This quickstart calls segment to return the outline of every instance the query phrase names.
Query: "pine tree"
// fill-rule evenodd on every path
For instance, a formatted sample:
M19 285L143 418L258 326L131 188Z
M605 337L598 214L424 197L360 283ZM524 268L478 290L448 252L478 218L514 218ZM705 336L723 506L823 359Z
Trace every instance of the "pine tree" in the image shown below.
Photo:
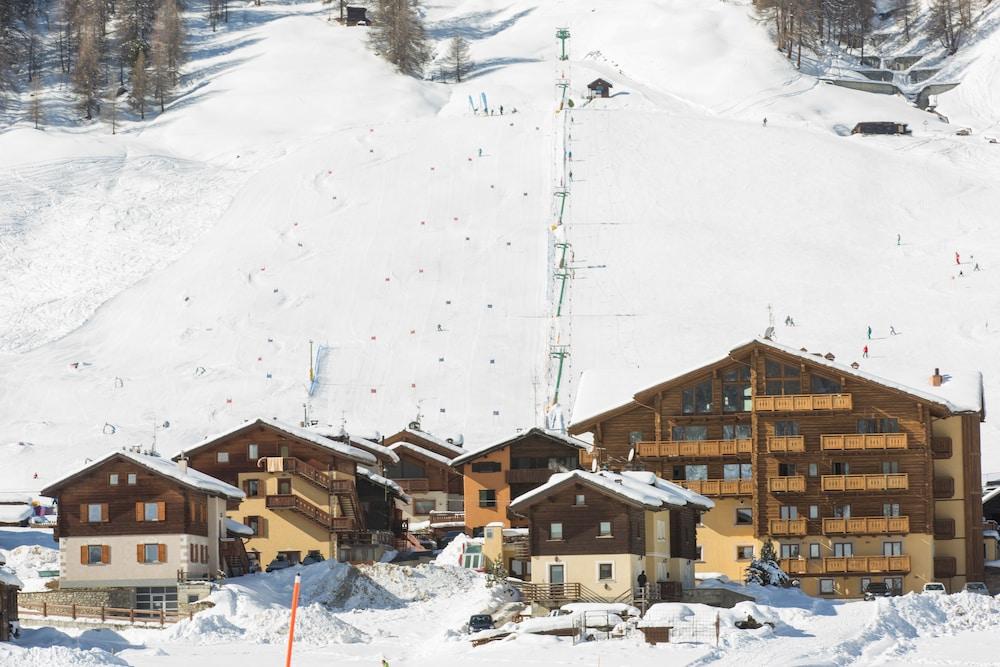
M749 584L784 586L791 584L788 576L780 567L772 541L768 539L763 543L759 557L752 560L745 573L745 582Z
M461 82L463 74L467 73L471 67L469 42L460 36L455 36L449 43L449 50L447 56L447 63L448 71L454 75L456 82Z
M145 54L140 50L133 66L131 74L131 83L132 87L131 102L133 107L139 111L141 119L144 119L144 115L146 103L148 79L147 75Z
M179 69L183 59L183 26L176 0L163 0L155 21L151 40L150 57L152 78L149 82L153 97L158 102L161 112L165 109L165 101L179 80Z
M139 53L147 54L150 47L150 37L152 32L155 16L155 7L152 0L122 0L122 12L119 24L119 37L120 55L123 67L131 69L134 65Z
M41 84L41 76L36 74L32 80L30 111L30 116L35 129L39 129L43 121L42 93Z
M72 78L75 91L80 98L79 104L87 120L92 120L94 116L100 109L100 95L99 91L100 79L100 39L97 31L97 27L92 20L82 28L79 39L79 46Z
M420 15L417 0L376 0L374 23L369 33L371 44L386 60L395 65L400 72L413 76L421 76L429 55L423 24Z
M927 35L932 39L939 41L947 51L949 55L954 55L957 51L963 35L959 0L933 0L930 10L930 14L927 24Z

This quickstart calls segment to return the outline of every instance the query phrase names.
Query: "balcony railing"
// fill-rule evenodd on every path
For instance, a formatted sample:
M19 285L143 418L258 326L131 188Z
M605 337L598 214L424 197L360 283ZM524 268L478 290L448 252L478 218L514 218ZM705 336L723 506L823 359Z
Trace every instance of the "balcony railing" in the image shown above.
M753 448L751 439L738 439L734 440L671 441L654 441L638 442L637 452L641 457L660 458L684 457L701 458L707 458L729 456L736 456L742 454L751 454Z
M804 476L800 475L795 476L777 477L772 477L768 478L768 490L775 493L784 492L805 492L806 488L806 481Z
M904 516L900 517L867 517L845 518L824 518L822 526L823 535L867 535L890 534L904 534L909 533L909 517Z
M753 409L758 412L794 412L828 410L852 410L852 394L801 394L801 395L757 396L753 397Z
M804 436L775 436L767 438L768 451L772 453L800 453L805 451L805 443Z
M769 520L769 532L772 536L795 535L807 535L807 521L803 518L798 519L773 519Z
M848 434L824 435L820 436L821 449L825 451L854 451L877 450L902 450L908 448L908 439L905 433L887 433L883 434Z
M707 480L676 480L685 487L693 491L708 496L749 496L753 494L754 483L749 479L733 480L705 479Z
M407 479L397 479L393 481L396 481L405 493L409 494L414 493L425 493L429 492L429 480L426 478L411 478Z
M905 573L910 571L910 558L907 554L899 556L870 556L830 557L819 559L783 559L778 562L784 572L795 575L812 575L857 573L862 574Z
M847 475L822 475L821 487L823 491L840 492L860 492L894 490L908 490L908 474L903 473L895 474L869 474Z

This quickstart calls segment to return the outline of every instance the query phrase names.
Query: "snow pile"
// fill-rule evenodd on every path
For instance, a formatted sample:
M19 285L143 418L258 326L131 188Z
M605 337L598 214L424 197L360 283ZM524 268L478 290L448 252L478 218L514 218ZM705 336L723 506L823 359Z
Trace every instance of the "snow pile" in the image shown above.
M126 665L130 664L111 653L129 644L123 637L115 632L103 630L82 632L77 638L53 628L30 629L23 628L19 639L13 642L0 643L0 665L8 665L20 667L83 667L113 665Z
M562 606L561 609L572 612L611 612L622 616L641 617L641 611L636 607L623 603L570 603Z
M6 560L7 567L14 572L24 585L22 591L40 591L45 590L45 582L54 580L50 578L41 578L37 572L41 570L59 570L59 553L57 549L36 545L22 545L8 551L0 549L0 560Z
M446 565L461 566L462 562L462 557L468 544L482 544L482 540L478 538L471 538L463 533L458 535L439 553L434 562L439 565Z

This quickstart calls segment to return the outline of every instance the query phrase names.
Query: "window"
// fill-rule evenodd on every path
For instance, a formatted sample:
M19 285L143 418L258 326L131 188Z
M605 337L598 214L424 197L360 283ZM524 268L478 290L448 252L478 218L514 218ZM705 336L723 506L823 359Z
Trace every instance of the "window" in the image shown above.
M738 507L736 510L735 521L736 525L753 525L753 512L752 508L742 508Z
M808 557L811 559L816 559L820 558L820 544L816 543L810 543L808 546Z
M751 429L749 424L724 424L722 428L723 430L723 440L746 439L751 439Z
M87 507L87 523L98 523L103 521L106 511L104 508L105 506L101 504L89 504Z
M900 507L899 503L883 503L883 517L897 517L901 516Z
M252 479L250 480L245 480L243 485L244 487L244 491L247 497L254 497L259 496L259 480Z
M248 460L254 462L260 458L259 453L259 445L254 443L250 443L247 447L247 452Z
M109 485L114 486L119 485L119 475L116 473L111 473L109 476Z
M883 542L883 556L902 556L902 542Z
M723 469L724 475L724 479L728 480L745 479L752 479L752 464L724 464Z
M560 564L549 564L548 566L549 584L561 584L565 583L565 572L564 565Z
M896 595L901 595L903 590L903 577L886 577L884 581L891 592Z
M229 453L227 452L221 451L217 453L217 463L229 463Z
M899 461L882 461L881 464L881 469L883 474L898 474L900 470Z
M138 502L136 506L137 521L148 522L155 522L165 520L165 503L161 502Z
M784 364L771 360L765 360L765 395L782 395L801 394L800 368Z
M861 419L857 420L857 432L861 434L888 433L899 433L899 428L898 419L894 418L873 418L869 419Z
M862 577L860 581L861 585L861 592L866 592L871 581L871 577Z
M109 562L108 553L109 555L109 547L102 545L86 545L81 548L81 563L85 565L106 564Z
M613 563L602 563L597 563L598 573L598 581L607 581L614 580L614 568Z
M816 394L832 394L841 392L841 385L839 381L813 374L810 378L810 383L811 393Z
M809 505L809 519L819 519L819 506L815 505Z
M427 477L423 466L415 462L405 458L401 458L399 463L387 465L385 468L385 476L391 479L421 479Z
M820 579L819 584L819 592L822 594L832 594L835 592L834 587L834 579Z
M699 441L707 439L707 426L703 425L689 425L685 426L674 426L671 431L673 441Z
M496 491L492 489L484 489L479 491L479 507L484 508L493 508L497 506L496 495Z
M708 465L686 465L684 468L685 475L683 479L690 480L703 480L708 479Z
M703 545L696 545L696 560L699 562L704 562Z
M177 587L137 587L135 590L136 608L145 610L166 611L177 611L178 607L178 596Z
M737 560L753 560L753 546L736 546L736 556Z
M796 543L791 544L780 544L780 554L782 559L797 558L800 556L800 545Z
M145 563L161 563L166 561L166 544L143 544L138 546L141 558L138 562Z
M484 461L486 462L476 462L471 464L472 472L489 473L501 471L501 462Z
M484 556L481 550L481 546L475 545L470 545L463 555L463 567L471 569L482 569L484 564Z
M277 487L278 495L292 495L292 480L289 478L279 478L277 481Z
M659 541L666 541L666 521L657 518L656 523L656 539Z
M729 369L723 372L722 397L724 412L741 412L750 411L751 407L750 374L749 368L745 366Z
M563 527L561 522L554 522L550 524L549 540L563 540Z
M849 557L853 556L853 547L852 543L835 543L833 546L834 557L839 558Z
M836 461L832 463L832 475L846 475L850 474L850 467L848 462Z
M847 504L843 505L834 506L833 511L833 516L836 518L851 518L851 505Z
M693 387L686 388L682 390L682 411L684 414L705 413L711 412L712 408L712 381L709 379L697 384Z
M574 506L586 506L585 498L585 494L576 494L574 500Z
M436 501L433 499L414 500L414 510L415 514L423 515L428 514L436 509Z
M774 423L775 431L775 436L795 436L799 435L799 422L795 420L779 420Z
M779 476L783 477L794 476L796 473L796 468L795 464L789 463L779 463L778 469L779 468L778 472Z
M612 537L612 522L608 521L600 521L599 524L598 537Z
M808 463L808 475L811 477L816 477L818 474L818 465L815 463Z
M629 442L630 446L634 446L638 443L643 440L643 433L640 431L633 431L629 433Z
M261 517L255 516L246 516L244 522L253 532L253 536L262 536L262 523Z
M279 451L281 459L282 458L288 458L289 456L289 447L286 445L281 445Z
M130 485L136 485L137 483L137 475L134 473L131 473L127 474L127 484Z
M793 520L798 519L798 513L797 506L781 506L779 509L780 514L780 518L784 520Z

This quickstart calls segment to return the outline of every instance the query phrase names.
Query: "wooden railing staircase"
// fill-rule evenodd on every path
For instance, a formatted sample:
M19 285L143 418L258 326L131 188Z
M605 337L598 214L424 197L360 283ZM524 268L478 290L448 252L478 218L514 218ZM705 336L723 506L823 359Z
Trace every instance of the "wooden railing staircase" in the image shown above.
M336 497L341 510L341 518L349 519L354 529L363 528L366 524L364 513L353 479L335 479L327 472L313 466L297 458L287 457L280 459L280 471L288 472L328 492ZM275 471L278 467L268 462L268 470ZM319 508L315 508L319 513L328 514ZM298 508L301 513L307 513L304 509Z
M238 538L222 538L219 542L219 546L220 562L227 577L237 577L250 573L250 562L243 541Z
M292 494L284 494L280 495L266 495L266 508L274 510L289 510L299 514L313 521L331 532L351 532L357 529L352 518L346 517L336 517L299 496Z

